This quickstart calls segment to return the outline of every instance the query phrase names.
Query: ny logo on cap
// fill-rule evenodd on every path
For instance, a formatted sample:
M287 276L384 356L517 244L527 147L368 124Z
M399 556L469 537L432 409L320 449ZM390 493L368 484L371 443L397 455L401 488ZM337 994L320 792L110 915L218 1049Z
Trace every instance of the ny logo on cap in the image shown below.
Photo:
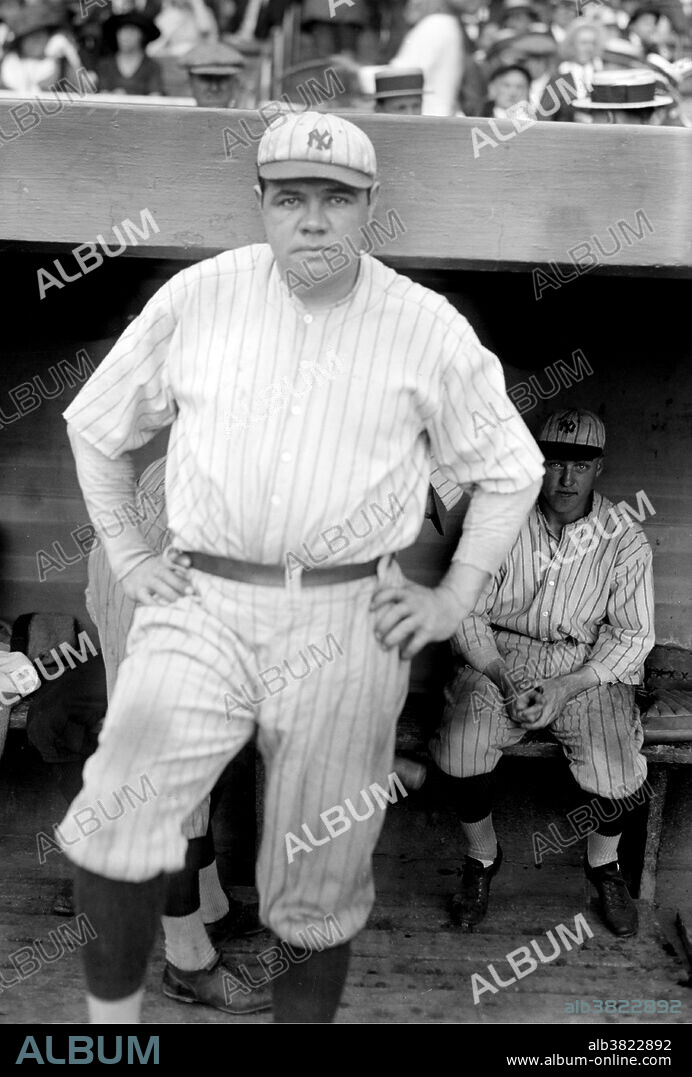
M572 433L576 428L576 424L573 420L569 420L563 419L558 424L558 431L566 433Z
M328 131L320 132L316 127L310 133L308 137L308 147L313 147L320 150L328 151L331 147L333 143L333 136Z

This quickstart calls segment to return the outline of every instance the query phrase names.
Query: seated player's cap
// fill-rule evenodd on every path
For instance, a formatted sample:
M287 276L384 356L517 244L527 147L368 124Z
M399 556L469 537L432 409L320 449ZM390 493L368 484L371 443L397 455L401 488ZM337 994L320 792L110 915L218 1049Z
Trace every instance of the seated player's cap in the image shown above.
M553 413L544 422L537 439L539 447L547 459L572 460L579 459L583 460L592 459L603 454L606 438L605 427L601 419L593 413L584 409L568 409Z
M310 111L299 115L289 115L283 123L276 121L267 129L259 145L257 162L260 178L268 180L281 180L315 178L332 179L351 187L365 189L372 187L377 175L376 154L371 140L359 127L335 114L324 114Z

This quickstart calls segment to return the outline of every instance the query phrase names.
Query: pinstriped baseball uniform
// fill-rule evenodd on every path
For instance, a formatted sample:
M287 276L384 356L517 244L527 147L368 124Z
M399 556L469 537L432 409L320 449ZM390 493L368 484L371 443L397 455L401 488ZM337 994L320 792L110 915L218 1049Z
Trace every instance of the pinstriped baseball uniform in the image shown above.
M97 627L105 666L108 698L112 696L118 670L125 656L128 635L137 605L126 594L113 573L103 546L99 545L89 554L88 565L87 607ZM165 500L165 457L152 463L143 473L137 485L136 507L138 516L143 518L140 528L144 537L155 552L162 553L170 540L167 524ZM206 834L209 818L209 801L206 797L203 802L193 810L182 826L186 838L200 837ZM126 521L121 518L117 525Z
M286 588L260 587L191 571L199 595L138 609L97 752L87 763L84 787L60 828L66 839L75 834L73 815L93 803L101 791L148 774L159 795L65 850L77 864L106 877L134 881L181 868L186 848L179 825L258 726L268 777L258 876L262 920L282 938L302 946L300 929L333 913L349 938L363 926L373 901L370 859L384 819L380 810L326 842L321 814L350 800L358 808L360 791L374 782L386 785L393 755L395 727L407 690L409 664L374 645L371 603L375 577L316 588L301 589L302 562L357 563L379 557L380 580L401 580L400 570L388 555L413 543L421 526L433 452L441 474L455 482L507 493L522 489L541 477L541 457L520 416L488 435L475 436L469 414L492 401L508 413L500 365L446 300L364 255L352 293L331 308L311 313L285 289L268 245L233 250L182 272L165 285L132 323L64 415L78 432L110 458L143 444L161 427L172 424L166 468L166 499L173 542L181 548L281 566L291 551L300 561ZM287 859L285 834L304 835L303 823L322 844ZM228 714L229 685L235 703Z
M619 508L595 491L591 511L583 518L565 526L559 540L552 534L538 505L533 508L504 565L479 598L475 613L465 619L453 643L455 651L468 665L459 668L446 693L447 704L443 724L431 743L432 754L443 770L459 777L489 772L497 765L503 748L521 741L526 731L508 718L498 688L481 672L491 660L502 657L523 687L588 666L596 670L601 684L572 698L550 729L566 750L575 779L585 791L618 798L636 790L646 778L646 763L639 751L644 738L634 700L634 686L641 683L644 660L654 644L652 552L643 531Z

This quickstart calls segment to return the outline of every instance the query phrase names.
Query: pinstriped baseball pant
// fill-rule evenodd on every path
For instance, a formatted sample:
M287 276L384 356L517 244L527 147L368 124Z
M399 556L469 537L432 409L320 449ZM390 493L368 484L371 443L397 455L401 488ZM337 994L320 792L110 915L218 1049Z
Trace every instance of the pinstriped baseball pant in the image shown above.
M405 700L410 669L395 650L386 652L376 645L369 605L376 583L375 577L311 589L259 587L192 571L191 577L200 597L185 596L169 605L138 607L97 751L85 765L84 786L59 827L66 855L79 866L108 878L140 882L183 867L187 843L180 829L188 813L206 797L224 768L258 728L258 744L266 765L264 827L257 869L261 921L280 937L297 946L306 946L305 928L333 914L346 940L362 929L374 901L371 859L386 813L379 808L326 841L322 813L349 800L365 815L359 792L375 782L388 789L397 719ZM141 775L146 775L157 794L81 837L76 817L84 820L95 803L126 784L142 789ZM398 563L383 557L378 574L381 581L396 583L402 578ZM307 844L288 861L286 837L288 831ZM321 844L313 846L306 836L303 823Z
M586 792L614 799L622 798L636 791L644 782L647 772L646 761L640 751L643 741L643 732L634 698L634 686L616 683L597 686L581 693L570 701L550 728L550 732L562 746L577 784ZM455 777L468 777L491 772L497 765L505 748L520 743L527 732L509 718L498 687L482 674L468 666L460 667L445 691L445 706L442 724L430 743L431 755L441 770Z

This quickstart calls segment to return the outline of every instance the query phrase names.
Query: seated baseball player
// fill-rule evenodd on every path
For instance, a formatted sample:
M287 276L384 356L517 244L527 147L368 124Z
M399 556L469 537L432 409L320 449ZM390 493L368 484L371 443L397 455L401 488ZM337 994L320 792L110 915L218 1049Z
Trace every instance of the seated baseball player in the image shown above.
M565 750L573 776L586 799L600 802L599 818L607 819L588 838L585 872L598 891L603 919L613 934L625 937L637 933L637 913L619 869L617 854L624 806L646 780L646 762L641 753L643 734L635 701L635 686L641 683L644 660L654 644L651 550L643 531L621 510L593 489L603 467L605 428L598 416L581 409L551 414L540 431L539 444L547 460L541 493L503 566L483 591L472 614L466 617L452 643L460 663L448 688L443 723L430 745L434 760L448 778L442 779L457 807L468 849L463 868L461 892L451 899L452 920L469 931L486 916L491 880L503 862L492 821L491 775L505 748L520 742L528 732L548 728Z
M246 995L229 996L224 987L224 977L238 972L225 962L224 944L234 938L261 930L255 905L247 905L235 900L224 891L219 878L210 819L220 796L223 777L210 794L185 821L183 831L188 840L185 868L169 876L166 904L161 919L164 932L166 961L162 986L163 993L176 1001L208 1005L230 1014L241 1014L247 1010ZM98 629L105 669L108 697L112 696L119 667L125 656L127 638L137 605L126 593L112 571L103 544L91 549L88 564L87 608ZM142 533L153 550L161 554L169 543L165 495L165 457L150 464L137 483L136 514ZM117 510L119 523L129 512ZM259 1000L252 996L252 1010L256 1009ZM72 795L80 790L81 779Z

